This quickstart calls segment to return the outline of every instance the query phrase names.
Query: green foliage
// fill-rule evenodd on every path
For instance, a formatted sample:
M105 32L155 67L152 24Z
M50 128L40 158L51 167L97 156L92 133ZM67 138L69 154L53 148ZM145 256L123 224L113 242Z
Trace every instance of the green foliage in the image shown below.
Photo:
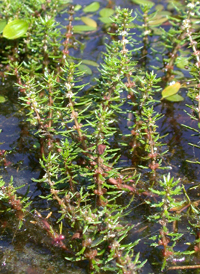
M29 198L25 196L23 197L22 198L19 194L18 196L17 193L18 188L13 187L13 177L11 177L10 181L8 186L6 186L4 181L1 177L0 180L0 213L2 212L6 214L11 218L11 216L15 216L16 219L17 217L18 225L18 229L22 228L24 218L27 213L27 208L30 206L31 202L28 202ZM23 187L22 185L20 188Z
M94 2L90 4L83 9L84 12L93 12L97 11L100 7L100 6L99 2Z
M133 0L131 1L142 6L148 6L152 7L154 4L152 1L142 0L141 1L137 0Z
M7 22L6 21L5 19L1 20L0 21L0 33L2 33L5 27Z
M168 262L180 254L188 255L198 251L199 237L195 242L194 250L180 251L176 241L182 241L182 234L178 230L177 224L183 217L188 216L188 224L193 232L199 227L199 216L198 203L191 200L180 181L163 174L168 165L165 163L167 150L159 130L159 123L163 116L159 111L158 104L165 104L165 99L172 102L181 102L185 98L178 94L180 87L186 86L177 71L188 68L193 85L188 94L191 102L189 116L196 125L186 125L187 129L192 130L199 136L200 114L200 84L199 79L200 55L197 49L199 37L194 27L197 22L199 3L194 4L191 0L183 7L174 5L175 16L164 13L159 14L160 8L154 6L153 1L131 1L141 6L134 18L132 10L116 8L116 10L106 7L100 9L100 2L94 2L86 6L68 6L68 20L65 26L57 22L55 10L63 13L63 1L56 0L48 1L21 1L6 0L1 3L2 10L0 28L5 39L1 38L5 44L1 50L4 75L14 75L23 112L29 125L28 131L34 140L35 155L39 161L42 174L40 178L34 179L45 193L39 197L48 202L48 212L53 215L54 222L51 226L47 218L42 218L39 207L31 217L33 222L46 232L56 246L66 252L63 257L71 262L88 261L88 273L137 273L145 263L139 253L135 254L134 247L139 244L140 239L128 243L127 239L136 226L125 221L131 212L132 205L142 194L146 198L142 202L149 209L148 225L158 223L159 227L157 234L152 237L152 246L156 247L161 246L162 263L161 270L167 267ZM91 31L97 31L97 22L89 15L100 14L99 20L106 24L108 37L101 64L87 59L79 60L73 52L77 50L84 50L84 46L76 34ZM20 197L11 182L7 187L2 179L0 185L0 200L6 211L14 211L21 225L29 213L27 197ZM92 87L88 88L88 78L93 72L89 66L98 67L99 75ZM83 12L79 18L85 25L74 25L74 11ZM6 163L6 155L1 150L2 163ZM199 144L190 144L194 147L199 148ZM163 27L167 21L169 29ZM199 160L192 161L199 165ZM179 197L185 198L180 203ZM155 64L150 61L155 58Z
M4 27L3 32L3 37L7 38L8 39L16 39L25 35L28 29L28 22L24 20L18 19L16 19L10 22Z
M158 243L153 242L152 246L157 246L161 245L163 247L162 251L163 255L163 264L161 270L165 269L167 258L171 256L171 258L176 256L176 255L180 256L180 252L175 252L175 246L177 242L183 235L182 233L178 233L176 228L177 223L181 218L180 214L178 213L178 209L181 209L185 205L185 201L178 201L177 198L182 192L182 188L179 180L174 181L174 178L170 178L170 174L166 175L168 176L163 176L163 181L159 181L160 190L150 189L154 194L158 195L160 199L157 203L152 203L151 206L157 209L157 213L149 217L151 221L159 222L160 227L159 234L157 237ZM169 225L173 222L173 226ZM155 236L151 239L155 240ZM184 253L182 251L182 256Z
M164 99L170 99L168 98L174 95L177 94L177 93L179 90L181 86L180 83L178 83L178 82L174 84L165 88L162 92L162 96L161 100Z

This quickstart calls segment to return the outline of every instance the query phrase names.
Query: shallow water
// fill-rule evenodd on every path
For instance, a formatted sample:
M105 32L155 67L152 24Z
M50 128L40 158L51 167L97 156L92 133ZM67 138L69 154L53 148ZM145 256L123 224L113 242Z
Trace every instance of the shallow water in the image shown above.
M40 199L39 195L44 194L37 183L33 182L31 178L38 178L40 174L40 169L32 147L32 140L28 133L23 111L16 95L12 79L8 79L0 88L0 94L6 97L6 102L0 105L0 119L1 139L0 150L5 150L7 154L5 158L6 160L1 166L0 173L8 184L12 175L14 179L14 186L18 187L23 186L18 192L24 195L28 188L32 203L30 207L30 211L34 208L48 208L47 202ZM73 273L78 274L87 273L84 269L87 265L72 264L63 259L65 255L61 254L60 250L56 249L42 230L27 220L21 230L17 231L18 223L11 219L8 224L6 219L0 219L0 265L1 263L0 273L11 274L25 273L30 274ZM187 163L185 159L191 159L198 158L200 155L197 149L192 149L187 143L191 141L198 143L198 138L191 137L191 133L180 124L191 122L184 111L186 102L189 102L183 89L182 94L186 101L179 103L173 103L165 102L159 103L155 109L165 115L159 122L161 135L169 134L164 140L169 151L165 164L169 166L172 174L177 177L181 177L186 189L193 185L198 183L199 170L197 166ZM137 197L132 204L132 213L126 219L128 222L136 224L136 227L130 234L127 241L133 241L140 237L141 243L134 250L141 253L141 259L149 259L141 273L159 273L160 265L156 263L161 261L159 248L155 249L151 248L147 243L149 235L153 234L158 228L154 225L149 225L144 217L148 212L148 206L142 205L143 201L143 197ZM92 60L98 63L102 60L102 52L105 48L104 44L106 35L103 24L99 23L99 27L98 31L89 35L84 51L76 53L76 57ZM129 0L123 1L118 0L112 2L111 6L118 6L132 8L133 10L137 7ZM193 242L196 237L187 234L184 219L179 228L188 237L185 242ZM88 76L88 80L92 81L93 78L98 76L98 68L92 67L93 76ZM170 274L179 273L198 273L185 270L184 271L177 270L165 272ZM195 264L200 264L200 258L196 257L190 257L191 261ZM184 251L188 247L180 243L179 249ZM100 0L101 7L105 7L108 1ZM85 0L80 2L86 5L92 2L91 0ZM64 14L62 18L58 16L58 21L64 22ZM192 197L197 198L197 194L194 190ZM156 1L159 3L167 4L167 1ZM74 0L74 4L80 4L79 0ZM84 41L86 37L78 37Z

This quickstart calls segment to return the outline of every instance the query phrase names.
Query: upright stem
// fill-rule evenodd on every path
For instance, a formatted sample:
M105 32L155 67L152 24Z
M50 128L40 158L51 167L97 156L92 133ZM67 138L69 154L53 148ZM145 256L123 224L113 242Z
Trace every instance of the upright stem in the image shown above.
M52 126L53 110L52 108L53 106L52 90L50 87L49 89L49 102L48 106L49 104L49 108L48 123L48 129L50 130ZM52 140L50 135L49 134L51 133L49 133L47 139L48 137L48 148L50 149L52 144Z

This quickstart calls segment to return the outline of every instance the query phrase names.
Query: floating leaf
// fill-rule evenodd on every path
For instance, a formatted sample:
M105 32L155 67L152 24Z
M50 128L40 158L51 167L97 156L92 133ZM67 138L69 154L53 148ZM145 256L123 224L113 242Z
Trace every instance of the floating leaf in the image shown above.
M83 9L84 12L93 12L97 11L100 7L100 6L99 2L94 2L90 4Z
M4 103L6 101L5 97L1 95L0 98L0 103Z
M154 5L154 3L150 1L146 0L133 0L131 1L137 4L145 6L146 5L147 5L151 7L155 6Z
M99 20L105 24L109 24L113 22L110 17L99 17Z
M83 64L80 64L78 68L79 68L80 71L84 72L89 75L93 74L92 73L92 70L87 66Z
M181 95L177 94L170 96L166 98L165 99L172 102L180 102L184 100L184 99Z
M156 11L162 11L164 8L164 6L160 4L159 4L155 6Z
M81 19L87 26L91 26L92 27L97 28L97 24L96 21L95 21L92 19L88 17L81 17Z
M166 17L162 17L151 21L149 21L149 25L154 26L160 26L161 25L169 19Z
M181 86L182 85L178 82L176 82L176 83L172 85L165 88L162 92L162 96L161 100L173 95L177 93L179 90Z
M77 25L73 27L73 29L74 33L78 33L92 31L97 29L95 28L90 26L84 25Z
M177 67L181 69L185 69L186 66L188 66L188 62L189 63L187 58L185 57L177 57L176 62L177 63L175 63Z
M3 37L4 37L8 39L15 39L24 36L24 35L27 31L28 27L28 22L24 20L20 19L16 19L8 23L5 27L3 31Z
M82 60L82 64L83 62L84 64L93 66L98 67L99 65L99 64L91 60L84 59L86 60Z
M77 4L74 8L75 11L78 11L83 7L79 4Z
M0 32L1 34L4 28L5 28L6 24L7 23L5 19L1 19L3 20L0 20Z
M114 10L109 8L105 8L101 9L100 13L99 13L101 17L109 17L113 15L114 14Z

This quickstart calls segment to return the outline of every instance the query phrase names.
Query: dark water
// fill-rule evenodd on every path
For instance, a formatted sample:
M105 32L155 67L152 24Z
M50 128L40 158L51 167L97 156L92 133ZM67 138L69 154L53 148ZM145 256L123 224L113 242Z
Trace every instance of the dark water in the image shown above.
M6 102L0 105L0 129L2 129L0 143L0 150L6 150L5 160L0 167L0 173L8 184L11 176L13 176L14 186L24 186L17 191L24 195L29 188L29 196L31 197L32 203L30 210L35 207L40 209L48 207L48 204L39 198L41 194L41 190L37 184L31 178L38 178L40 174L40 169L34 153L33 141L27 130L28 127L25 121L23 111L14 87L14 81L9 77L0 87L0 94L5 96ZM56 248L52 248L51 240L37 227L29 222L29 215L25 224L19 232L17 222L11 219L4 230L4 224L8 220L0 219L0 273L21 274L25 273L30 274L40 274L73 273L77 274L86 273L84 269L84 265L74 265L63 259L65 255L61 254ZM190 142L199 142L198 138L191 137L191 133L182 126L183 123L187 124L191 122L184 111L185 107L185 103L190 103L186 96L186 90L182 90L182 95L186 100L180 103L172 103L162 102L156 106L156 111L163 113L164 117L158 123L162 135L169 134L164 140L169 151L164 164L170 167L170 171L176 178L180 177L186 189L193 185L198 183L199 170L197 166L187 163L185 159L194 159L200 156L198 150L192 148L187 144ZM132 212L127 219L128 222L134 223L136 227L130 234L127 241L133 241L140 237L142 242L135 249L136 252L140 251L142 260L147 258L148 260L141 273L159 273L160 265L157 263L162 260L159 249L149 247L149 237L159 229L154 225L148 225L144 217L149 214L148 207L142 204L142 199L137 197L132 206ZM105 39L107 36L103 26L99 21L99 27L98 31L92 34L87 41L84 37L79 36L79 38L87 42L83 53L76 51L76 57L92 60L98 63L102 60L102 53L105 49ZM123 1L112 1L111 7L119 6L135 9L136 7L132 2L127 0ZM185 237L185 242L194 242L194 237L187 233L184 220L180 225L180 231L184 233ZM179 273L199 273L198 270L183 271L179 270L173 270L165 272L170 274ZM98 69L94 67L92 69L93 74L87 80L93 81L93 78L98 76ZM200 259L197 257L192 257L190 263L196 264L200 264ZM179 250L186 250L188 247L180 242ZM101 7L105 7L109 1L101 0ZM83 0L81 3L86 5L92 2L91 0ZM64 22L64 14L62 18L58 16L58 21ZM156 1L166 5L168 1ZM193 192L192 197L197 198L197 193ZM79 0L75 0L73 4L80 4ZM186 261L185 257L178 259ZM142 230L145 226L149 227Z

